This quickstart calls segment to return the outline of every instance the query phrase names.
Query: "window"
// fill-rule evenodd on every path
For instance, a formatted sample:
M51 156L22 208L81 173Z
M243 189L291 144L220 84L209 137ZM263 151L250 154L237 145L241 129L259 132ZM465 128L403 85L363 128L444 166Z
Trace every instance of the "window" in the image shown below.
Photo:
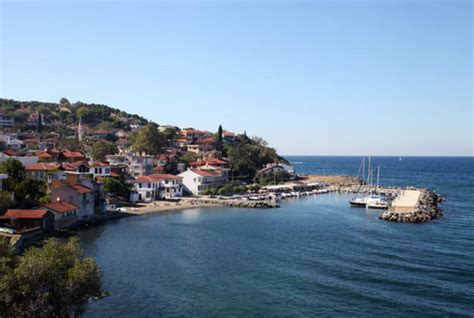
M72 203L74 202L74 197L73 196L69 196L69 202Z

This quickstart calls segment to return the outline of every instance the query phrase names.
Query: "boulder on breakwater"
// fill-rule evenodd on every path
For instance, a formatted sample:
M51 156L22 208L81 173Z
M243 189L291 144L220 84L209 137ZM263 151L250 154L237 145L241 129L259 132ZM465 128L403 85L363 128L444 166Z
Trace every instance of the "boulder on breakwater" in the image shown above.
M379 219L395 222L420 223L440 218L444 215L443 214L442 210L438 207L438 203L442 202L443 198L439 195L431 191L427 190L423 190L418 201L417 205L413 211L397 211L390 209L380 215Z
M257 200L253 201L247 200L249 201L241 200L233 200L211 199L201 199L196 202L207 204L213 204L220 205L228 207L249 208L276 208L280 207L276 203L269 200Z

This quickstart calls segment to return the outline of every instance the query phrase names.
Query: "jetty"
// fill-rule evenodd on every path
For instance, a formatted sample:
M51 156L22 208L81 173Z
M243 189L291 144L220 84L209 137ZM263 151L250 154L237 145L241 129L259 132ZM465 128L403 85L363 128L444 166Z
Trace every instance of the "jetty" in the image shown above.
M420 223L440 218L444 215L442 211L438 206L438 203L442 202L443 198L432 191L425 189L415 189L411 190L403 190L392 203L388 210L381 214L379 219L395 222Z

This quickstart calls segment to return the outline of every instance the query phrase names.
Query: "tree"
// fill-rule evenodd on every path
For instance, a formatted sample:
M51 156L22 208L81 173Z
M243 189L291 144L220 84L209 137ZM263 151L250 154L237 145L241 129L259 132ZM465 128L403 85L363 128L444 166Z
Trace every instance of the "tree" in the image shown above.
M14 193L14 198L16 203L16 207L23 208L31 208L38 204L39 199L46 194L46 186L44 181L35 180L26 175L24 166L17 160L10 158L7 160L0 163L0 173L4 173L8 174L8 178L3 181L3 187L5 191Z
M73 151L81 151L81 147L82 145L78 140L77 138L61 138L57 146L59 148L64 148Z
M71 106L71 104L67 98L63 97L62 97L59 102L59 104L63 107L65 107L70 108Z
M126 197L127 197L128 191L129 190L127 186L122 182L116 179L108 177L104 177L101 181L104 187L104 191L107 193L111 194L115 194L119 196Z
M0 190L0 215L6 212L6 210L14 207L14 203L11 196L11 193L5 192L7 191Z
M286 162L286 160L278 155L275 149L268 147L266 142L262 138L255 137L252 139L248 138L246 134L236 136L236 145L227 145L225 151L227 154L230 165L235 175L238 176L243 177L249 180L253 179L257 171L269 163L282 162Z
M76 112L76 117L79 118L83 117L83 118L89 114L89 110L86 106L82 106L78 108L77 107L75 114Z
M222 125L219 125L217 135L216 137L217 141L217 150L222 150L223 146L223 130Z
M116 154L118 152L118 148L115 144L103 141L99 141L93 144L92 148L91 155L94 160L99 161L106 159L106 155Z
M25 168L21 162L15 159L11 158L7 159L7 160L0 163L0 173L4 173L8 174L8 178L6 183L10 183L7 181L11 181L12 183L16 183L21 181L25 178L26 174L25 172Z
M55 239L48 240L42 248L33 247L28 249L23 256L18 256L3 242L0 247L0 312L6 317L61 317L76 316L82 312L89 298L101 296L101 278L95 261L90 258L84 258L77 238L72 238L66 243L61 243Z
M160 153L162 148L166 142L166 137L158 131L157 125L153 124L148 124L140 130L132 139L132 150L139 152L144 152L148 154L155 155Z

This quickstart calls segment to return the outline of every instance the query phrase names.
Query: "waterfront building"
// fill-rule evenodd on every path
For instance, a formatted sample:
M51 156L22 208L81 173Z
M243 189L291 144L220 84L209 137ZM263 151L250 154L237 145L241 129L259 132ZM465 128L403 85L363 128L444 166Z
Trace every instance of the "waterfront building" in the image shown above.
M228 179L226 175L224 175L222 170L206 170L191 168L178 175L183 177L183 182L185 190L190 193L195 194L202 194L203 191L214 188L218 188L226 183Z
M183 193L183 188L182 177L168 174L152 174L154 175L144 176L140 177L132 181L134 188L134 193L132 193L132 198L136 198L136 200L146 202L150 202L154 201L158 199L163 199L170 198L181 197Z
M79 207L71 203L59 200L59 201L43 205L42 208L46 208L54 214L55 228L60 229L67 228L73 226L78 220L78 213Z
M26 230L39 228L43 232L48 232L54 229L54 214L47 209L35 209L31 210L19 209L9 209L2 215L0 215L0 227L4 227L8 228L13 229L15 233L21 232Z

